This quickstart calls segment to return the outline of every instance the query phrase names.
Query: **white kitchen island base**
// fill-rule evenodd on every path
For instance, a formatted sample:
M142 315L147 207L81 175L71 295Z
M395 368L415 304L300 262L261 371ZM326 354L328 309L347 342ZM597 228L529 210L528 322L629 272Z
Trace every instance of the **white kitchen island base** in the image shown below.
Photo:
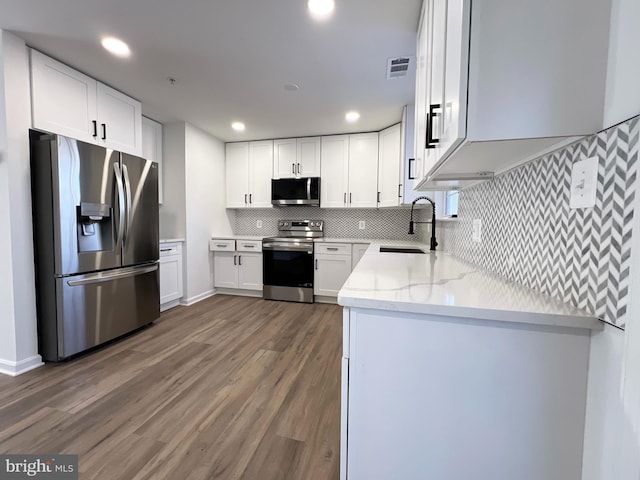
M342 477L351 480L423 479L438 480L577 480L581 478L582 453L590 329L490 321L345 307L342 426Z

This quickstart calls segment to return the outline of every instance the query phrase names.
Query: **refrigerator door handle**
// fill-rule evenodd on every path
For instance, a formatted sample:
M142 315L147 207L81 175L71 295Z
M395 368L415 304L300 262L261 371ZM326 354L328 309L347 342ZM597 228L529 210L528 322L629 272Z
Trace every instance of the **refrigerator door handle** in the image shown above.
M116 245L116 252L121 249L122 245L125 225L124 226L125 218L125 199L124 190L121 171L119 164L115 163L113 165L114 169L117 188L118 192L119 212L119 217L117 234Z
M152 272L158 270L158 264L149 265L149 266L120 269L118 271L106 272L101 272L85 275L81 278L76 280L68 280L67 283L70 286L79 286L98 283L111 281L122 278L140 275Z
M126 195L126 228L124 236L124 244L126 245L129 232L131 225L131 204L132 200L131 191L131 185L129 177L127 165L123 163L122 168L124 180L124 184Z

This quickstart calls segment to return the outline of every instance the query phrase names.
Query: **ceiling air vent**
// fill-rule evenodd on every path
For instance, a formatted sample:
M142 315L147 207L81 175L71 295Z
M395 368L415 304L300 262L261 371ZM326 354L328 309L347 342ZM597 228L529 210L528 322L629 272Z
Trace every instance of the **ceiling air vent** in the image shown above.
M414 62L414 58L410 56L402 56L404 57L389 58L387 62L387 79L394 79L399 78L406 77L412 68Z

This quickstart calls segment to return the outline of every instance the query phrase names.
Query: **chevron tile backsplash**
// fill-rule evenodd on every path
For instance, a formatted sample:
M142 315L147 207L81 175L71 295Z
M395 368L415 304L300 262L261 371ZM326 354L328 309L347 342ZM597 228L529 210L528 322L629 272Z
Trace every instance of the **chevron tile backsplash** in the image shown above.
M324 230L325 236L331 238L351 238L400 240L422 242L429 238L430 225L417 225L415 235L408 235L410 209L406 207L387 209L325 209L310 207L282 207L267 209L236 209L234 235L247 235L270 236L277 234L277 219L316 219L325 221ZM414 211L414 219L419 221L430 220L431 211L430 207L425 208L421 206ZM360 220L365 220L365 230L360 230L358 224ZM263 220L263 229L256 228L256 220Z
M628 302L633 210L637 178L640 123L636 118L592 136L488 181L459 192L459 221L444 224L440 230L448 250L460 257L534 289L596 314L609 323L624 329ZM574 163L594 156L599 160L596 206L592 208L569 209L571 170ZM472 243L472 221L477 218L482 219L482 243Z

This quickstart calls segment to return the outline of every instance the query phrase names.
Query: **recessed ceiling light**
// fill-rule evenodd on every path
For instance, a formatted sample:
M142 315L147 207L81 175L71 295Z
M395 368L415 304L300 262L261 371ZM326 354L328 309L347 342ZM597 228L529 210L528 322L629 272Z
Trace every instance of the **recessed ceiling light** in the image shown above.
M231 124L232 128L236 131L241 132L245 130L245 128L246 128L244 123L236 121Z
M308 0L308 8L312 15L319 18L324 18L329 16L333 11L335 7L335 0Z
M116 56L125 58L130 56L130 50L127 44L121 40L114 37L106 37L101 40L102 45L105 49L111 53Z
M296 84L286 84L285 83L284 88L286 91L295 92L299 90L299 86Z
M360 118L360 114L358 112L354 111L351 111L346 113L345 118L348 122L355 122Z

